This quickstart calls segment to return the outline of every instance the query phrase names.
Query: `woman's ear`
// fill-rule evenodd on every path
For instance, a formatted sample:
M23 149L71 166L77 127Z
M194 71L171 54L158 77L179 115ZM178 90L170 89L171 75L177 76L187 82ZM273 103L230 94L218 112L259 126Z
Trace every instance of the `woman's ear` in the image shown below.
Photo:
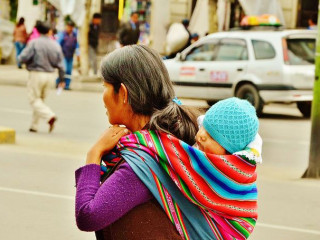
M128 103L128 91L126 87L122 82L119 90L119 95L120 103L122 102L124 104Z

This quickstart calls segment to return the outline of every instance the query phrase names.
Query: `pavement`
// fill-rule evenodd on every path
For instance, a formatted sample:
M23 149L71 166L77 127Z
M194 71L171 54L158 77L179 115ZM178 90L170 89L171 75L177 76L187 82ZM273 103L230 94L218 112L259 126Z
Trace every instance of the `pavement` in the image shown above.
M51 134L47 134L47 125L43 125L38 134L32 134L27 131L31 113L25 89L13 86L26 86L28 74L27 70L20 70L13 66L0 66L0 124L7 125L17 130L17 143L12 145L6 144L0 145L0 211L3 216L0 221L4 231L0 231L0 239L13 240L23 238L27 240L36 239L70 239L85 240L94 239L93 234L82 233L75 228L73 208L74 184L73 171L83 164L86 152L99 134L108 124L105 120L104 110L100 95L95 92L102 92L101 80L97 79L82 79L76 76L71 85L73 91L64 93L58 97L51 92L48 97L48 105L57 110L59 120L56 130ZM263 164L258 166L259 212L258 223L249 240L320 240L320 180L308 179L300 179L308 164L309 144L311 124L309 119L304 119L294 105L269 105L265 107L265 113L260 120L260 133L264 141L263 152ZM198 106L204 108L208 106L204 101L199 101L183 99L183 104Z
M29 72L25 69L20 69L15 65L0 65L0 85L23 86L27 86L28 76ZM76 69L74 69L70 89L77 91L85 91L102 92L102 79L98 76L90 76L82 77ZM6 126L0 126L0 143L15 143L15 130ZM55 88L55 82L52 83L52 88Z

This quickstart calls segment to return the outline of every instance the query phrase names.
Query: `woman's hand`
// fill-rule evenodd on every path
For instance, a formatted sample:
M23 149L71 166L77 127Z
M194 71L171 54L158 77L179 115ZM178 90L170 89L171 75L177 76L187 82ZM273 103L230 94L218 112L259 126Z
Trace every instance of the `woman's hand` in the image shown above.
M112 126L106 130L104 132L98 140L89 151L87 154L87 157L86 164L95 164L100 165L101 157L105 154L110 152L116 145L122 136L123 136L129 133L128 129L124 127L120 127L117 125L113 125L115 126Z

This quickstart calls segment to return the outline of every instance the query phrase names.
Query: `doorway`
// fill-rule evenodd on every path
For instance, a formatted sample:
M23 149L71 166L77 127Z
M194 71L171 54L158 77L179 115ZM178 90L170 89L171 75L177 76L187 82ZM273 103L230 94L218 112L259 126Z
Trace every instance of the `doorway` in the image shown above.
M298 7L297 28L298 27L303 28L307 28L308 26L308 19L315 19L312 21L317 21L318 10L319 0L299 0Z

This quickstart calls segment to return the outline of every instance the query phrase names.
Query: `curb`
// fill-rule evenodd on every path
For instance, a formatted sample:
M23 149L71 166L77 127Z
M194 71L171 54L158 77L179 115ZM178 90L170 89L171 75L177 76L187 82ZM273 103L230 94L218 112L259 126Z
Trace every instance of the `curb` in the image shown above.
M14 144L15 142L15 130L11 128L3 127L0 126L0 144L5 143L10 144Z

